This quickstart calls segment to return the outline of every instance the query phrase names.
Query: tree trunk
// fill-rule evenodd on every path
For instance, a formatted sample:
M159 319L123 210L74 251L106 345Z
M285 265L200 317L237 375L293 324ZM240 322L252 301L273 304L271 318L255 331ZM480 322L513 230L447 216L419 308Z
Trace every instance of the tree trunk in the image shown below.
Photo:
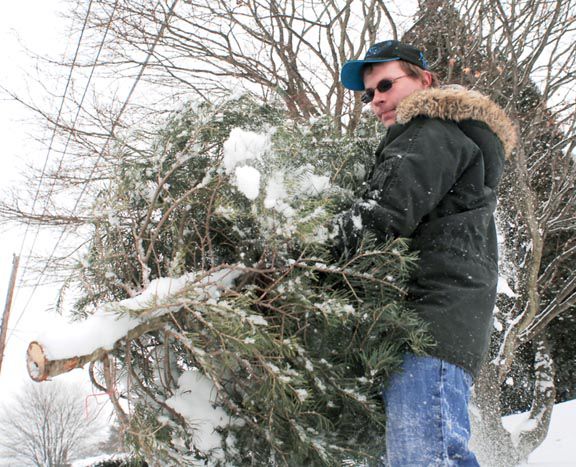
M40 342L34 341L29 344L27 351L27 366L29 375L35 382L42 382L59 375L84 366L85 364L103 359L112 349L99 348L86 355L79 355L67 358L57 359L50 359L46 353L45 349ZM141 324L130 330L124 337L120 339L114 344L114 348L125 339L131 340L146 333L162 328L166 320L165 315L152 319Z
M531 409L529 414L528 421L520 432L518 442L518 450L521 458L525 458L543 442L547 435L553 408L555 401L556 391L554 382L555 376L555 370L553 362L550 355L550 348L547 337L544 335L535 343L536 351L534 365L535 378L534 393Z
M498 375L499 371L498 365L492 360L484 365L480 374L475 382L471 406L472 440L471 445L478 458L480 464L492 467L509 467L513 465L517 465L519 460L514 447L510 433L503 427L501 417L501 389L498 383L499 379Z

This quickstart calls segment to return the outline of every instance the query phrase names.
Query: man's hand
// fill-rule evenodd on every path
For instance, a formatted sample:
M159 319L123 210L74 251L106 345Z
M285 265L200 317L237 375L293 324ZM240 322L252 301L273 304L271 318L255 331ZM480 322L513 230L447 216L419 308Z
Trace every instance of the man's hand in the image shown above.
M334 243L332 247L332 254L336 260L353 256L358 250L364 231L364 227L359 206L355 204L348 210L337 216L334 221L334 228L336 232L334 239Z

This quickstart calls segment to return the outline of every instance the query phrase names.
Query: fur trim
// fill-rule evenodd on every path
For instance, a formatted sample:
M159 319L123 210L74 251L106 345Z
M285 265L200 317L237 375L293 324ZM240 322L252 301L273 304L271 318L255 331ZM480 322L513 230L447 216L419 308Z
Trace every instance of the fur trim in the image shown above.
M403 124L418 116L424 116L456 121L473 120L481 121L487 124L502 142L506 158L509 158L517 142L517 131L515 126L502 109L488 97L476 91L469 91L459 86L457 87L431 88L413 93L401 101L396 110L396 117L397 123Z

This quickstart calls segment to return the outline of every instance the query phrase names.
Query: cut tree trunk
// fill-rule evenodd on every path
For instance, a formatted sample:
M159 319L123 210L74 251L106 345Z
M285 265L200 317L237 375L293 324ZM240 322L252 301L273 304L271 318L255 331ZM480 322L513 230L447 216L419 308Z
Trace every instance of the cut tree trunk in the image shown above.
M68 372L74 369L79 368L90 362L102 359L109 351L102 349L98 349L89 355L77 356L69 358L56 360L50 360L47 356L44 347L38 341L34 341L29 344L27 351L27 367L29 375L34 381L39 382L45 381L52 377Z
M81 367L90 362L101 360L113 350L122 342L135 339L143 334L161 329L169 318L166 315L154 318L137 326L132 329L124 336L116 341L111 349L98 348L88 354L80 355L59 359L49 359L49 350L40 342L34 341L29 344L27 351L27 367L29 375L34 381L39 382L46 381L48 379Z

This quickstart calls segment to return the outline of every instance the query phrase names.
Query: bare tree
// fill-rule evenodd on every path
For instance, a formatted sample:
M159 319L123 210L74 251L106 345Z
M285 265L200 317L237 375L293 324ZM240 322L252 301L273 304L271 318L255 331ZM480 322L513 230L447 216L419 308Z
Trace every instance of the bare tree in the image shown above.
M280 0L258 0L240 1L216 0L162 1L158 2L97 0L93 3L88 23L96 34L93 40L98 41L106 34L103 44L109 53L106 65L122 75L129 74L139 55L146 53L165 24L162 36L149 61L146 80L180 95L193 92L211 101L215 96L229 93L231 87L241 86L275 99L280 97L294 116L306 118L317 115L332 115L339 124L355 126L360 108L359 96L352 96L339 85L340 66L346 60L360 57L371 43L375 42L382 34L396 36L400 2L384 2L377 0L310 0L295 2ZM351 104L357 111L352 113L353 121L342 120ZM77 8L78 23L84 20L85 8Z
M45 467L53 467L66 465L72 460L83 454L100 440L104 427L97 411L87 411L85 405L85 397L76 386L53 382L44 385L28 384L13 400L5 402L0 413L0 447L3 456L21 465L35 465Z

